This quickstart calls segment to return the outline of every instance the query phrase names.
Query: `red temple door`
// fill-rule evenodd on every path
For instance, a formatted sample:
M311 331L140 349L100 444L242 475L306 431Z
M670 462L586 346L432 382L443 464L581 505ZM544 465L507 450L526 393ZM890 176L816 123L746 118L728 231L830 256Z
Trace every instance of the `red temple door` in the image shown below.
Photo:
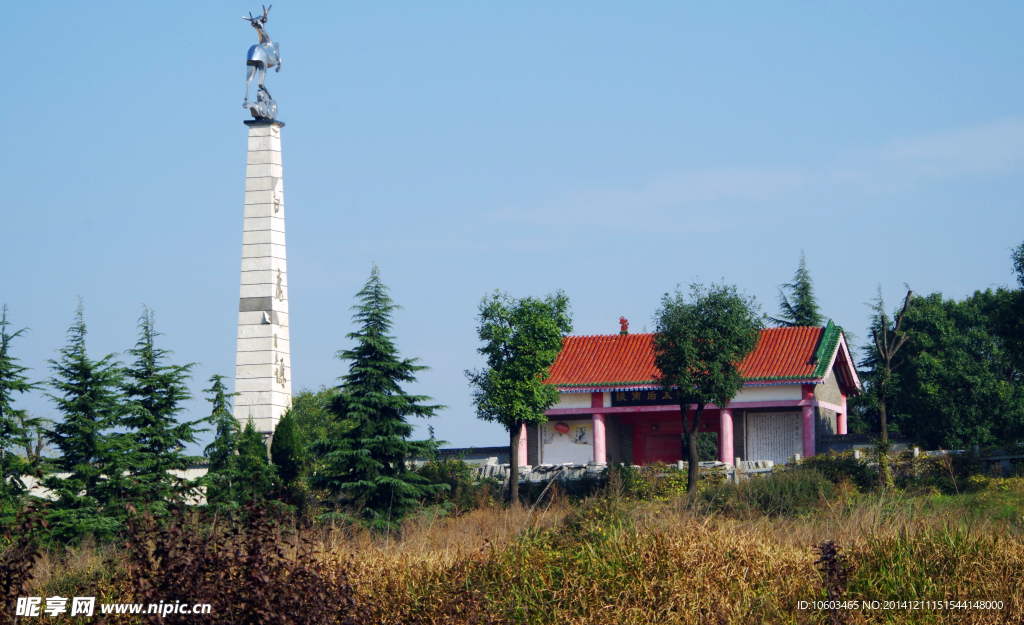
M673 464L682 459L681 452L681 435L678 433L650 433L645 436L645 447L644 464L656 462L662 462Z

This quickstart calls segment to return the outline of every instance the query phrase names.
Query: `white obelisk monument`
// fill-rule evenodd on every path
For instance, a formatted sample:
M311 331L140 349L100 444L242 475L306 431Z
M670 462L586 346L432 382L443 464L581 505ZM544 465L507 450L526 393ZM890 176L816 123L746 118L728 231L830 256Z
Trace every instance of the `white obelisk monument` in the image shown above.
M258 431L272 433L281 416L291 405L291 380L289 343L288 290L285 237L285 217L281 147L281 121L254 120L245 122L249 126L245 194L244 219L237 343L236 371L234 413L243 426L251 416Z
M268 435L272 434L281 416L291 405L291 381L288 306L288 286L286 260L281 133L284 123L276 120L277 106L264 85L265 72L271 67L282 68L278 44L272 41L265 28L270 8L264 8L263 15L245 17L257 32L259 43L250 47L247 57L246 99L243 105L255 119L244 122L248 127L248 146L245 191L244 219L237 343L234 415L243 426L252 418L256 429ZM258 77L257 98L252 103L248 98L252 80Z

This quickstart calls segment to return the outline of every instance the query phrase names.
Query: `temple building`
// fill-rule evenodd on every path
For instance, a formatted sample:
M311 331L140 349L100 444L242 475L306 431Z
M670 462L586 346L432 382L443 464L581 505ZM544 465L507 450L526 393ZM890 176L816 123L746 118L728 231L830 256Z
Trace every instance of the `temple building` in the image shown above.
M560 402L547 411L548 423L536 428L528 428L518 451L521 464L633 463L638 465L681 460L681 412L673 392L658 387L650 333L628 334L625 319L619 335L567 336L547 382L559 388ZM842 329L830 322L824 327L771 328L763 330L756 348L739 366L746 384L728 406L707 405L697 431L717 434L720 461L731 464L737 459L785 462L795 454L815 455L820 435L846 434L847 396L861 393L862 387ZM686 417L692 420L695 407L691 407Z

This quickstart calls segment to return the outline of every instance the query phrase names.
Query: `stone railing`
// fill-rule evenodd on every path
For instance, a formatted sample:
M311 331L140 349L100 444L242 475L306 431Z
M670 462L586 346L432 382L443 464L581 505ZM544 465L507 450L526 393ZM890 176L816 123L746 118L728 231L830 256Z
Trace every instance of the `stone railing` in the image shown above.
M519 467L519 479L520 483L556 480L561 481L601 477L607 465L603 464L578 464L566 463L557 465L547 464L534 466L524 465ZM710 472L721 471L731 482L754 475L771 474L779 465L769 461L741 461L735 466L716 461L698 463L701 470ZM510 473L510 464L499 464L495 461L473 466L475 480L496 479L503 482L507 481ZM688 463L680 460L675 468L680 471L687 471ZM636 470L643 468L635 465Z

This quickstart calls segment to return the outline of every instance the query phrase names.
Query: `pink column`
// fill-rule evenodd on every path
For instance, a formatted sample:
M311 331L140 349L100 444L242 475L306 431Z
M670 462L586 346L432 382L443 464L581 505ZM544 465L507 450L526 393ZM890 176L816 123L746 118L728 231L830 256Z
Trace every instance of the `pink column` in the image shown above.
M605 415L594 413L593 418L593 463L606 464L606 448ZM592 392L592 408L600 408L604 407L603 398L603 392Z
M733 418L731 409L720 409L719 455L719 460L724 463L728 464L732 464L734 460Z
M521 429L518 447L518 465L521 467L526 466L528 462L527 445L527 429L525 423L521 425Z
M802 429L803 453L803 457L810 457L815 455L816 446L815 409L813 404L814 398L814 386L806 384L802 386L802 400L808 404L802 406L802 419L803 425Z
M842 394L842 399L841 403L842 411L837 414L837 433L841 435L845 435L848 433L847 426L847 398L845 394Z

